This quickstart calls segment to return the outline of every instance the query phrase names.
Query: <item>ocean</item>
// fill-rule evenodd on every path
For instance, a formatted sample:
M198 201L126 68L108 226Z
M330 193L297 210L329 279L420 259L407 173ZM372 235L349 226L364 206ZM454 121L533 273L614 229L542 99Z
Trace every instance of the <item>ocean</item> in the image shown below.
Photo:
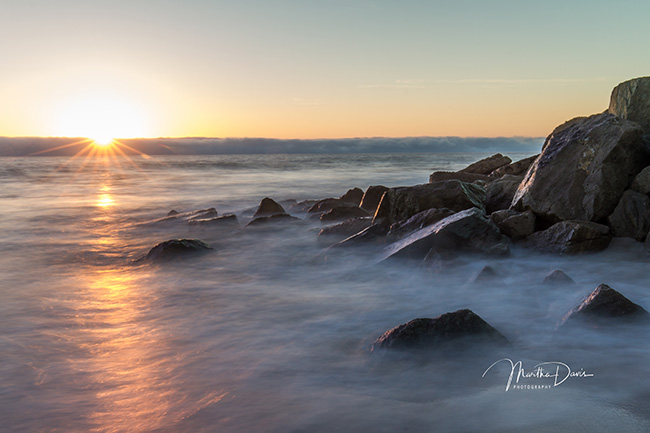
M501 258L462 257L444 267L428 267L421 263L381 262L366 248L327 250L317 236L321 223L296 212L304 223L264 229L218 230L155 222L172 210L183 212L214 207L220 214L236 213L243 227L262 198L269 196L278 201L338 197L351 188L384 185L390 187L426 183L434 170L457 170L487 155L479 153L142 156L108 158L0 157L0 233L0 432L531 432L650 432L650 348L646 331L633 327L618 330L588 329L576 337L555 328L562 317L599 284L606 283L645 308L650 310L648 259L639 243L617 238L606 252L580 257L545 256L513 246L511 257ZM469 307L508 338L513 346L496 353L476 349L470 356L392 357L370 352L371 343L387 330L417 317L431 317ZM200 238L214 250L197 258L161 264L133 262L157 243L174 238ZM487 370L500 359L520 362L527 374L542 362L556 377L529 377L507 384L511 369L506 360ZM542 280L553 269L561 269L577 282L574 286L547 286ZM498 278L478 284L471 281L486 264L497 270ZM531 155L510 153L514 161Z

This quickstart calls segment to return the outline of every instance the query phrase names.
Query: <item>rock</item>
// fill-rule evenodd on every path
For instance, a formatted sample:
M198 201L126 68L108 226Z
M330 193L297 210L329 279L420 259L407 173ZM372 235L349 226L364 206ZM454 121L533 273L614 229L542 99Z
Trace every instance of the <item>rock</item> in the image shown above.
M315 203L309 208L308 213L315 214L321 214L326 212L336 207L342 207L346 206L351 207L359 207L354 204L340 199L332 198L326 198Z
M642 194L646 194L646 195L650 194L650 167L645 167L634 179L631 185L631 189Z
M576 118L556 128L546 140L539 158L535 160L518 189L512 203L514 208L521 211L531 209L538 217L553 222L568 220L605 221L617 205L624 191L640 170L648 164L648 156L644 148L641 128L635 123L620 119L609 113L604 113L585 118Z
M287 214L277 214L269 216L259 217L254 219L247 224L247 227L265 226L271 224L283 223L292 222L301 222L301 219Z
M179 214L180 213L175 210L172 210L168 212L167 216L174 216Z
M228 214L221 216L212 218L191 220L188 222L190 226L197 227L239 227L239 222L235 214Z
M497 226L503 221L508 218L512 216L518 215L521 213L512 209L504 209L502 210L496 211L490 214L490 217Z
M371 216L369 212L359 207L351 206L346 206L342 207L335 207L324 213L320 216L320 220L323 222L339 221L348 219L352 218L365 217Z
M358 233L371 225L372 221L372 218L366 217L361 217L359 218L353 218L335 225L328 226L321 229L318 235L319 238L328 237L339 237L346 238Z
M436 349L442 347L448 348L450 344L459 348L468 347L483 343L500 346L508 346L509 342L502 334L469 309L464 309L443 314L435 318L419 318L400 325L386 332L372 344L372 351L383 349Z
M333 245L332 248L355 246L361 244L366 244L372 242L376 242L380 240L383 240L387 232L387 226L380 224L371 224L370 226L355 234Z
M418 213L406 220L397 222L391 225L388 236L394 238L400 238L412 232L423 228L430 225L434 224L447 217L454 214L454 212L446 208L432 208Z
M272 199L266 196L261 202L253 216L254 218L271 216L276 215L287 214L282 206Z
M145 255L136 260L136 262L161 262L183 258L212 250L205 242L195 239L174 239L160 243L155 246Z
M575 281L565 273L561 270L555 270L550 273L544 278L543 282L548 285L575 285Z
M525 211L525 212L512 215L500 221L497 225L502 233L514 240L517 240L525 238L533 233L535 229L535 223L536 219L534 214L530 211Z
M534 233L526 238L525 243L529 246L543 252L559 254L577 254L600 251L606 249L611 240L608 227L603 225L587 221L564 221L555 224L546 230Z
M478 208L472 208L452 215L431 226L426 227L415 232L405 238L390 245L384 251L383 259L394 258L404 258L423 259L433 252L442 256L452 256L459 252L463 252L487 254L493 254L498 251L507 253L508 249L503 250L501 245L509 242L501 233L496 225Z
M188 213L191 215L187 215L187 213L174 215L177 218L184 219L190 222L196 220L198 220L218 217L218 213L215 208L208 208L210 209L205 209L192 212Z
M489 176L481 174L475 173L462 172L458 172L436 171L430 175L429 180L430 183L436 182L438 181L455 179L463 182L472 183L476 181L488 181L492 179Z
M608 111L612 114L624 119L636 122L641 125L645 133L650 133L650 77L641 77L621 83L614 88L612 92Z
M616 237L626 237L633 238L638 241L643 241L650 230L650 198L646 195L634 191L628 190L623 195L613 213L609 216L608 220L612 235Z
M298 202L294 205L292 205L288 208L293 212L300 213L305 213L319 201L317 200L303 200L305 201Z
M497 272L490 266L485 265L482 269L472 280L472 283L477 284L494 282L498 276Z
M563 325L570 321L579 321L594 326L612 323L612 319L619 321L648 321L650 314L640 306L634 303L618 292L605 284L601 284L582 301L581 304L569 312L562 320L560 325Z
M457 180L449 180L407 187L390 188L384 195L375 215L375 222L382 222L389 226L396 222L405 220L422 211L433 208L447 208L455 212L464 210L473 207L484 208L485 190L481 187L474 184L463 183Z
M359 206L365 193L359 188L354 188L349 190L343 195L340 198L341 201L349 202L357 206Z
M499 153L488 157L476 162L461 170L459 172L470 173L474 173L479 174L488 175L495 170L509 164L513 161L508 157Z
M506 175L501 178L488 183L485 187L486 193L485 205L487 214L490 214L499 210L508 209L517 190L524 177L518 176Z
M140 224L146 226L155 226L159 225L163 226L173 224L178 224L182 222L188 222L190 221L204 219L217 217L218 214L215 208L210 208L204 209L180 213L174 210L169 212L166 217Z
M384 193L389 189L381 185L376 186L369 186L364 195L360 204L360 207L374 214L375 213Z
M539 154L532 156L512 163L501 167L497 169L490 173L490 177L501 177L505 175L513 175L517 176L521 175L523 176L528 170Z

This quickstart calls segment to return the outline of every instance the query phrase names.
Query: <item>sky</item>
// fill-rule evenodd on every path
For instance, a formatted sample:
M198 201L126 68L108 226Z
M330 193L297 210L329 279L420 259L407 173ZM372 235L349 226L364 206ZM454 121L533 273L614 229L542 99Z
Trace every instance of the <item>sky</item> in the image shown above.
M222 137L321 138L445 136L476 137L520 136L539 137L548 135L555 126L573 117L605 111L612 88L621 81L650 74L650 59L648 55L650 3L638 0L592 1L384 0L290 0L184 1L0 0L0 136L60 136L100 138L159 137Z

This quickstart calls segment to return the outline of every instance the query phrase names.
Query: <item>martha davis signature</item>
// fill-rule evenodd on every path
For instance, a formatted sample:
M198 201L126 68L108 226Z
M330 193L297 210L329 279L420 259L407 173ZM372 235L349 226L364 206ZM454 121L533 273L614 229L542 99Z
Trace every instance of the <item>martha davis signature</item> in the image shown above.
M566 363L553 361L538 363L529 371L524 370L521 360L514 362L508 358L502 358L495 362L486 369L482 376L483 378L494 367L498 364L504 362L510 365L510 370L505 389L506 393L509 389L549 389L560 385L570 378L583 378L592 377L595 375L587 372L582 368L577 371L573 371ZM544 380L544 382L536 384L524 383L523 379L534 380Z

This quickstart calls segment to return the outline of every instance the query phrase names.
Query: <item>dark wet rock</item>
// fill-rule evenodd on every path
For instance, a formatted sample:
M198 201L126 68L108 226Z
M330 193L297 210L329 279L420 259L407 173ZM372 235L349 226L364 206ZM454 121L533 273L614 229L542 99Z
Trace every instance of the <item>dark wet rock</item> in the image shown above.
M140 224L147 226L164 226L182 223L194 220L200 219L213 218L219 215L218 214L215 208L210 208L204 209L180 213L174 210L169 212L166 217L151 221Z
M375 213L384 193L389 189L382 185L376 185L374 186L369 186L364 195L360 204L360 207L374 214Z
M418 213L406 220L397 222L391 225L388 236L392 238L400 238L415 231L436 223L449 216L454 214L454 212L446 208L432 208Z
M373 343L372 350L385 349L427 349L448 348L452 345L461 348L470 348L478 344L483 344L503 346L508 346L509 342L502 334L469 309L463 309L457 311L443 314L435 318L418 318L398 326L386 332Z
M490 177L501 177L505 175L523 176L528 170L539 154L532 156L512 163L501 167L497 169L490 173Z
M472 283L476 284L487 283L493 282L498 279L499 275L493 267L486 265L481 270L472 280Z
M643 241L650 230L650 198L646 195L634 191L628 190L623 195L613 213L609 216L608 220L612 235L616 237L626 237L633 238L638 241Z
M286 199L278 202L286 211L286 209L290 209L295 207L298 206L298 202L294 199Z
M521 213L512 209L504 209L502 210L496 211L490 214L490 218L498 225L503 221L508 218L512 216L520 214Z
M320 216L320 220L324 222L339 221L354 218L362 217L366 217L371 216L369 212L359 207L351 206L346 206L342 207L335 207L324 213Z
M190 226L195 227L240 227L239 222L236 215L232 214L228 214L212 218L202 219L195 219L188 222Z
M263 198L254 215L254 218L271 216L274 215L286 214L284 209L279 203L268 197Z
M174 239L160 243L155 246L145 255L136 260L136 262L162 262L184 258L206 252L212 249L203 241L195 239Z
M348 202L353 204L359 206L361 202L364 195L364 191L359 188L354 188L349 190L343 195L340 198L341 201Z
M214 208L208 208L210 209L205 209L193 212L185 219L189 222L196 220L198 220L218 217L218 211ZM183 219L184 214L178 214L174 217Z
M611 241L611 237L608 227L603 225L587 221L564 221L555 224L546 230L534 233L526 238L525 243L529 246L543 252L558 254L566 254L570 255L605 250Z
M461 182L457 180L447 180L426 184L404 187L392 188L386 191L375 215L375 222L381 222L389 226L394 223L407 219L420 212L433 208L447 208L456 212L475 207L484 209L485 190L478 185Z
M508 157L499 153L483 159L474 163L463 169L459 172L470 173L474 173L479 174L488 175L497 169L509 164L513 161Z
M634 177L648 164L648 155L645 150L642 138L643 132L637 123L620 119L608 112L584 118L577 118L569 121L555 129L545 142L540 157L534 162L520 186L513 200L513 207L519 210L531 210L539 217L552 222L567 220L582 220L598 222L604 221L611 214Z
M560 326L569 323L567 322L579 321L595 326L612 323L613 319L617 321L641 321L648 322L650 318L650 314L640 306L631 301L617 291L605 284L601 284L583 300L580 305L569 312L562 320Z
M380 242L384 240L388 230L386 226L381 224L371 224L370 226L355 234L333 245L332 248L356 246L376 242Z
M644 129L645 133L650 133L650 77L642 77L620 83L612 90L608 112L620 118L636 122Z
M544 278L543 282L548 285L575 285L575 281L564 272L556 269L550 273Z
M634 179L631 185L630 189L635 191L646 195L650 194L650 167L645 167Z
M439 181L455 179L463 182L472 183L478 181L488 181L492 179L489 176L477 173L461 172L436 171L429 176L429 182L431 183Z
M179 212L175 210L172 210L168 212L167 216L175 216L179 214Z
M317 202L309 208L308 213L315 214L321 214L326 212L336 207L359 207L353 203L339 199L335 198L327 198Z
M460 252L475 253L490 255L507 253L509 240L503 236L497 226L479 208L472 208L452 215L431 226L426 227L415 232L405 238L390 245L384 251L383 259L394 258L406 258L422 260L433 252L444 257L452 257Z
M486 191L486 197L485 202L486 212L490 214L496 211L509 208L516 192L524 177L508 175L506 175L501 178L488 183L485 187Z
M530 211L526 211L521 213L517 212L513 215L511 215L503 219L497 218L500 222L496 223L502 233L514 240L517 240L525 238L534 232L536 219L535 215Z
M302 222L302 219L286 214L277 214L263 217L259 217L254 219L247 224L247 227L255 227L279 224L285 223L298 222Z
M319 238L328 237L333 237L346 238L358 233L370 226L372 222L372 218L368 217L361 217L359 218L353 218L335 225L328 226L321 229L318 235Z
M301 213L305 213L319 201L317 200L306 200L298 202L294 205L289 206L289 208L292 212Z

